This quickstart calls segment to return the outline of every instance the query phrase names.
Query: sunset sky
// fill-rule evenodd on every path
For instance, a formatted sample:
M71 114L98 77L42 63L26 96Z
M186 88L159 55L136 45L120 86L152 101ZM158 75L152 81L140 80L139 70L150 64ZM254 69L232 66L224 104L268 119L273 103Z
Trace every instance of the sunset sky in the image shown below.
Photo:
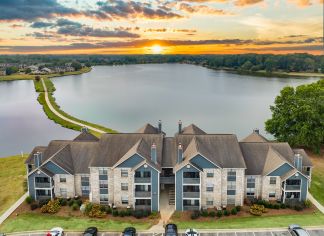
M32 54L36 53L49 54L143 54L159 53L166 54L215 54L246 53L282 53L305 52L320 55L323 51L323 0L176 0L46 0L0 0L0 54Z

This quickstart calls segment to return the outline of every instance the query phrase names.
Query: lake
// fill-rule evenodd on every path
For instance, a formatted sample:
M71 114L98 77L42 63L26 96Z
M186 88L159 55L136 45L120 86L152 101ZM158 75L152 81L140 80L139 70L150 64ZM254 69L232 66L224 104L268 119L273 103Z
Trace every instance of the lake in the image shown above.
M50 140L55 139L70 139L76 137L77 132L64 128L48 119L37 99L37 94L34 88L33 81L12 81L10 82L0 82L0 157L19 154L22 151L27 154L32 150L34 146L41 145L47 145Z
M177 132L177 123L180 118L185 126L193 122L208 133L236 133L239 139L247 136L254 128L258 128L265 136L272 137L264 132L264 121L271 117L270 106L282 88L288 85L295 86L316 81L316 78L266 78L235 74L223 71L217 71L194 65L178 64L146 64L144 65L104 66L95 66L90 73L53 79L56 89L54 95L58 103L64 111L78 118L110 127L121 132L133 132L147 122L156 125L160 118L163 123L163 130L170 136Z

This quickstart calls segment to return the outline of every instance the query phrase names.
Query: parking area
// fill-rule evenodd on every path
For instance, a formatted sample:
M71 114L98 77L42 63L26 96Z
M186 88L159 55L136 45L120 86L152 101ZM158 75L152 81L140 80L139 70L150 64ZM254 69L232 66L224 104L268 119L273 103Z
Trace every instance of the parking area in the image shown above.
M287 231L289 230L263 231L248 231L244 232L243 230L241 231L233 232L235 231L228 232L222 231L216 232L212 232L200 233L200 236L291 236L291 234ZM324 229L308 229L307 231L309 232L310 236L324 236ZM38 232L36 233L14 234L9 234L7 235L24 236L43 236L47 234L44 232ZM107 232L102 232L104 233L99 233L98 236L121 236L121 233ZM163 234L143 233L138 233L137 236L163 236ZM67 236L79 236L83 234L79 232L68 232L64 235ZM185 236L185 234L183 233L179 233L179 236Z

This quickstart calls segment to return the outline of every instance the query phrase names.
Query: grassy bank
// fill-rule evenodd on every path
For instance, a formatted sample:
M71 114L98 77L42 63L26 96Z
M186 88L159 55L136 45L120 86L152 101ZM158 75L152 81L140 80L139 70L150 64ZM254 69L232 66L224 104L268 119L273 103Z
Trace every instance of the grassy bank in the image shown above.
M275 71L270 73L265 71L254 71L256 72L248 71L239 71L239 70L234 72L244 75L248 75L266 77L274 77L285 78L294 77L307 78L311 77L324 78L324 74L322 73L318 73L300 72L285 72Z
M24 162L28 155L24 155L22 158L20 154L19 156L14 156L10 157L0 158L0 216L14 203L24 194L24 190L23 183L25 178L26 172L26 168Z
M35 75L25 74L11 74L13 75L1 76L0 77L0 82L2 81L6 81L23 80L33 80L35 77ZM41 75L42 78L49 78L67 76L72 75L76 75L86 73L91 71L91 67L85 67L78 71L68 72L66 72L63 74L56 73L44 75Z
M282 215L278 216L253 216L234 218L229 218L223 217L220 219L216 218L203 220L203 221L192 220L188 221L175 220L171 221L179 226L180 229L192 228L203 229L236 229L259 228L286 227L290 224L299 224L303 226L320 226L324 225L324 215L318 212L315 212L311 214Z
M312 174L312 182L310 190L311 193L317 201L319 201L323 206L324 204L324 159L324 155L317 155L308 152L308 154L310 157L314 166ZM323 149L320 153L324 153Z
M65 120L59 117L52 112L46 103L44 89L41 81L35 81L34 79L34 82L35 88L37 92L41 92L39 94L38 100L39 102L43 107L44 111L48 117L50 119L64 127L78 131L80 131L82 127L80 126ZM55 89L54 85L51 80L47 78L48 79L44 79L45 86L47 87L50 102L56 111L60 113L62 115L70 119L83 124L102 130L108 133L116 133L116 131L112 129L108 128L95 124L82 120L76 118L66 113L62 110L61 110L59 105L57 104L53 95L53 93ZM90 130L93 134L99 137L101 134L94 131Z
M148 229L152 226L153 222L149 221L123 221L108 219L93 219L74 217L67 217L47 215L43 214L31 213L24 213L14 217L10 218L5 221L0 227L0 231L8 233L13 232L17 232L39 230L43 230L45 231L51 228L59 226L65 230L69 230L82 231L88 227L92 226L96 226L99 230L118 231L122 231L125 227L130 226L136 227L137 230L144 230Z

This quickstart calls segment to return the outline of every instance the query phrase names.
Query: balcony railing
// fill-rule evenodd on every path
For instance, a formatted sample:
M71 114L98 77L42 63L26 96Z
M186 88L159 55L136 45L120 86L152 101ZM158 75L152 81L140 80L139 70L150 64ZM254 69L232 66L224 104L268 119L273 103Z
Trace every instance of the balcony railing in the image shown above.
M183 210L190 211L192 211L199 210L199 206L183 206Z
M37 197L37 200L44 200L51 199L51 196L49 195L37 195L36 199Z
M151 192L149 191L135 191L135 197L146 197L144 198L148 197L151 197Z
M286 191L296 190L300 190L301 188L301 186L299 185L286 185Z
M135 177L135 183L151 183L151 178L149 177Z
M183 192L183 198L200 198L200 192Z
M186 184L199 184L200 182L200 178L183 178L183 183Z
M38 188L51 188L51 183L43 182L35 182L35 187Z
M174 184L175 182L175 177L173 176L169 176L171 177L160 177L160 183L163 184Z

